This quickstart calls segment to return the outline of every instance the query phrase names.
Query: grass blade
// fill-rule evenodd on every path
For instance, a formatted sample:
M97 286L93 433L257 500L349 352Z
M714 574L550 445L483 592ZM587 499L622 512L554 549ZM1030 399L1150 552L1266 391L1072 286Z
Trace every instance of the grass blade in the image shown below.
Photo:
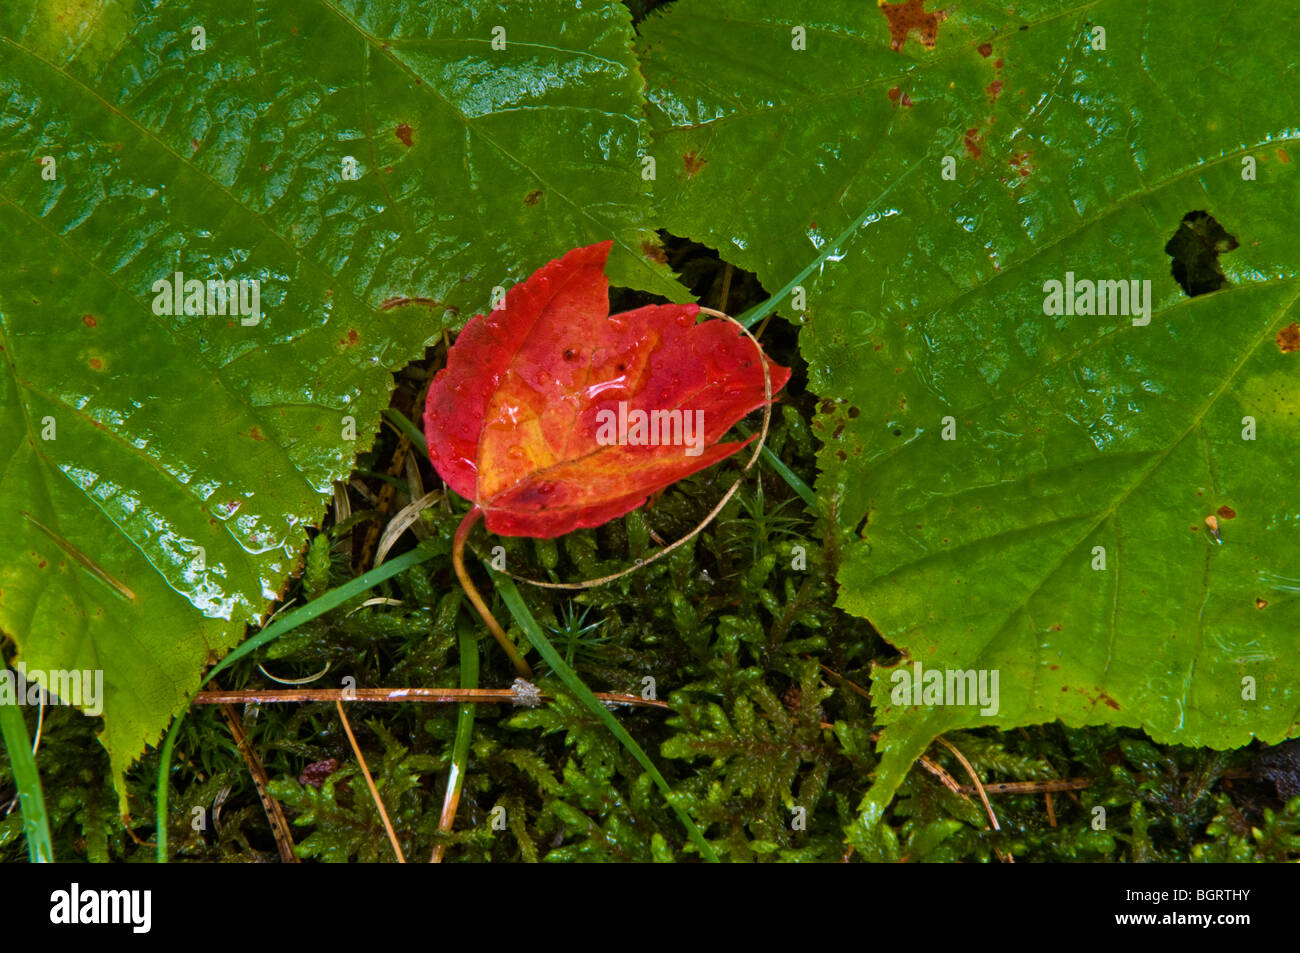
M772 468L803 500L812 509L816 509L817 501L813 490L787 465L765 445L762 449L762 457Z
M719 859L689 814L677 804L672 788L640 746L595 696L576 673L563 659L545 635L524 602L512 580L495 572L491 572L492 579L513 617L534 647L566 686L611 732L646 771L663 794L668 804L680 819L705 860L716 863Z
M403 414L395 408L389 407L382 411L385 418L389 420L397 430L407 437L415 448L419 450L423 458L428 458L427 444L423 433Z
M438 554L432 547L418 547L342 585L330 590L315 600L281 617L233 650L205 676L190 700L213 678L242 658L284 634L318 617L403 571ZM175 743L189 704L175 719L161 749L156 788L156 858L159 863L167 863L167 836L166 827L168 792L167 782Z
M466 773L475 717L475 704L463 703L458 708L457 725L442 815L440 819L440 831L451 832ZM479 652L477 642L472 632L458 627L458 649L460 668L460 688L465 689L476 689L479 685ZM441 862L445 854L446 844L439 843L434 849L431 862Z
M32 862L53 862L53 851L41 785L21 709L17 704L0 703L0 735L7 751L17 790L29 857Z

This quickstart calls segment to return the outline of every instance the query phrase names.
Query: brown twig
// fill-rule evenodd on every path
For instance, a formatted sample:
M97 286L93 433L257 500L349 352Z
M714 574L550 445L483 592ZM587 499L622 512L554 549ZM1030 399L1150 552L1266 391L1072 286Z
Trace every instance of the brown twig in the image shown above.
M993 830L1000 831L1000 825L985 792L982 784L977 774L970 763L962 753L942 736L938 736L935 740L942 744L957 758L969 775L976 789L982 803L989 817ZM1007 863L1014 863L1014 858L1008 853L1004 858Z
M223 706L223 713L235 742L249 769L259 797L266 813L281 861L285 863L299 863L289 825L280 803L268 791L269 778L243 727L241 718L232 705L226 702Z
M1093 778L1081 778L1035 781L996 782L985 785L984 790L989 794L1032 794L1081 790L1090 787L1094 782ZM974 793L973 786L963 786L963 790Z
M336 702L338 713L369 789L399 863L405 863L404 856L382 800L373 781L366 762L353 733L346 715L342 702Z
M963 792L962 786L940 765L923 755L918 760L921 766L937 777L944 786L954 793L969 801L969 796Z
M719 311L726 312L728 303L734 268L732 264L728 262L725 267L719 298L718 307Z
M842 682L853 691L863 697L870 701L871 699L870 693L845 676L836 672L824 664L819 662L819 668L826 674ZM803 656L806 659L811 656Z
M317 702L351 701L369 703L485 703L489 704L514 703L526 704L551 700L553 696L540 692L526 699L514 689L406 688L355 688L351 689L291 689L287 690L255 689L199 692L194 699L194 704ZM595 692L597 699L610 704L669 710L670 706L665 701L618 693Z

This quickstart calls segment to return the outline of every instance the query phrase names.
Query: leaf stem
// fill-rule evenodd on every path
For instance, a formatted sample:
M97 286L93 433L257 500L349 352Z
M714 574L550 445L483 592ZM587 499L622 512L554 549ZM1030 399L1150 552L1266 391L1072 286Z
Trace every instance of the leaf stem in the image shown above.
M466 540L474 526L483 515L481 508L476 503L468 512L456 530L453 543L452 556L454 570L466 594L489 630L510 659L520 676L531 681L534 674L529 665L519 654L517 650L493 615L470 578L465 568L463 554Z

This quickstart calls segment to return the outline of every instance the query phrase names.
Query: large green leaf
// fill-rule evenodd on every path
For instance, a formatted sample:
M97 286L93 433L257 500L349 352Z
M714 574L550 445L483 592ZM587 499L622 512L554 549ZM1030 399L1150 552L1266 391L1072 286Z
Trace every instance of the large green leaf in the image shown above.
M949 3L932 50L914 32L894 50L886 14L873 4L841 5L682 0L644 26L644 59L661 170L659 198L666 227L713 245L776 290L807 266L805 315L788 295L779 307L804 325L800 340L812 387L823 399L820 495L858 535L840 571L841 606L868 619L904 653L900 666L876 672L874 698L883 723L882 760L861 819L873 823L909 766L937 733L966 726L1044 723L1139 725L1160 741L1225 747L1297 734L1300 702L1300 355L1283 347L1300 313L1300 246L1295 242L1298 87L1285 81L1300 43L1300 4L1271 3L1265 21L1240 6L1103 0L1064 10L1054 3ZM1190 299L1174 280L1165 246L1192 210L1206 210L1241 242L1220 260L1230 287ZM1086 279L1151 280L1151 323L1120 315L1046 315L1044 285L1072 273ZM981 715L978 705L892 703L893 672L932 668L999 672L998 712ZM917 15L916 0L889 12Z
M106 686L104 739L117 777L183 704L207 660L222 655L280 592L330 488L372 438L392 383L389 370L420 354L426 342L488 303L489 294L572 246L615 236L614 279L681 298L682 289L651 259L653 235L639 228L649 201L642 176L641 81L632 53L630 20L620 5L549 2L519 5L280 0L239 4L9 0L0 11L0 448L0 629L15 638L30 669L104 669ZM189 279L260 279L261 318L154 313L154 283L179 271ZM398 296L430 298L435 305L380 311L379 304Z

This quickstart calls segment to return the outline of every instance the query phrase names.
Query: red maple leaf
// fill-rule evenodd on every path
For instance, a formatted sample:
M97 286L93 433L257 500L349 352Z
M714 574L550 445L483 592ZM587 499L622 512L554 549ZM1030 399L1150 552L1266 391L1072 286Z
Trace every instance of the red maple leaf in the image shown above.
M424 417L425 434L432 463L445 483L483 512L488 530L503 535L551 538L582 528L596 527L643 504L651 494L734 453L748 442L718 442L737 421L765 403L764 373L754 344L729 322L717 319L696 323L697 305L654 305L610 316L604 267L612 241L575 249L543 267L508 293L504 307L485 317L477 314L462 331L429 389ZM773 394L788 382L790 371L766 359Z

